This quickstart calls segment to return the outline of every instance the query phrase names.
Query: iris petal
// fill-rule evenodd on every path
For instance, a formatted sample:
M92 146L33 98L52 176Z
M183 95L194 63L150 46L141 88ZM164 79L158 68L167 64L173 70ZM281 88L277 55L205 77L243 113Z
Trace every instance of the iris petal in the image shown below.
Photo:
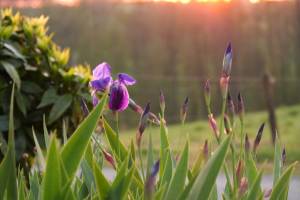
M117 80L118 81L114 81L110 89L110 95L109 104L109 108L114 111L121 111L125 110L128 106L129 102L129 96L128 91L124 83Z
M93 80L98 79L103 79L107 77L111 77L111 67L108 63L104 62L95 67L95 69L93 71Z
M90 86L97 91L102 91L106 90L106 87L107 89L110 85L112 81L112 78L111 77L107 77L105 78L96 80L92 80L90 83Z
M119 73L118 76L119 81L125 84L126 85L132 85L136 83L136 80L131 76L125 73Z

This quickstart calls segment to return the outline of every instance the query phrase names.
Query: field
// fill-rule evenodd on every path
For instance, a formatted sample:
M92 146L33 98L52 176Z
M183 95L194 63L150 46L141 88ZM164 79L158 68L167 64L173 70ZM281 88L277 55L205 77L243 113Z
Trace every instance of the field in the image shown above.
M278 123L280 139L282 144L286 147L287 153L287 161L291 162L296 160L300 160L299 143L299 134L298 130L300 130L300 105L294 105L296 106L281 107L276 111ZM202 120L202 121L189 122L184 125L169 125L169 135L170 143L174 149L182 149L186 138L189 137L190 141L191 157L190 161L194 160L198 152L202 147L205 139L208 139L210 143L215 143L212 132L207 122ZM259 127L263 122L267 122L268 117L266 112L254 112L246 114L245 123L245 131L249 134L251 142L253 142ZM270 163L273 159L273 152L272 143L271 143L269 126L266 126L264 132L262 140L258 150L258 159L262 162L266 161ZM143 145L145 153L148 142L148 133L152 134L154 146L157 154L159 147L159 129L155 127L151 127L146 130L143 139ZM131 139L135 139L135 135L136 131L133 129L121 134L121 138L127 145ZM237 120L237 130L239 130L239 123ZM267 164L267 168L269 168Z

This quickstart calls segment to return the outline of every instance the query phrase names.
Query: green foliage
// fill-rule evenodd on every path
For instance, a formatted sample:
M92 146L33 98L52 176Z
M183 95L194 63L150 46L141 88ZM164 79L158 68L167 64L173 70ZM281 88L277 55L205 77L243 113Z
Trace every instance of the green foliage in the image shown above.
M46 122L49 128L53 129L60 129L62 123L62 119L66 118L69 123L69 130L74 130L81 119L80 114L79 101L82 97L86 97L88 93L87 83L90 77L90 70L88 66L78 66L72 67L68 65L69 59L69 49L62 49L52 41L53 34L49 34L47 24L48 18L43 16L36 18L32 18L20 15L19 13L13 14L12 10L8 9L1 10L0 23L0 97L1 104L0 111L1 124L8 124L9 108L9 95L14 81L16 88L14 95L16 104L14 113L16 144L19 150L16 152L19 159L24 151L32 152L34 142L32 136L31 129L34 124L38 138L43 132L43 115L45 114ZM4 134L8 133L8 126L0 126L0 131Z
M35 165L28 177L29 183L28 188L22 171L17 173L15 162L13 113L14 107L14 89L11 96L9 134L8 146L5 156L0 165L0 178L3 182L0 186L0 199L7 199L93 199L201 199L217 199L216 179L222 169L230 176L238 172L227 169L229 162L224 161L228 156L229 150L234 143L233 135L225 136L213 154L209 156L203 148L199 153L201 154L194 163L189 165L189 142L187 141L178 161L174 156L169 144L167 128L162 118L161 123L161 155L165 157L165 161L159 167L161 171L154 172L153 165L156 156L153 152L148 154L148 161L151 165L145 181L139 172L143 166L139 165L139 161L135 157L135 146L132 142L127 148L119 139L116 133L103 116L104 109L107 102L104 95L100 102L84 120L70 138L67 138L65 143L61 144L54 134L49 136L45 126L44 131L44 139L47 146L44 155L33 129L33 137L36 144L37 154ZM223 199L262 199L264 194L261 189L261 181L263 173L258 171L253 153L242 148L242 153L245 157L245 167L240 171L243 181L239 179L239 184L228 185L232 192L228 192L228 188L223 191ZM276 177L270 199L284 200L288 198L289 183L296 165L291 165L284 170L278 155L279 140L275 147L274 172ZM99 161L103 158L109 161L108 154L99 153L99 147L102 151L106 148L103 142L109 145L109 152L113 153L110 158L116 163L113 169L116 174L115 179L107 178L103 170L103 165ZM100 141L98 136L93 134L98 122L103 125L107 142ZM148 146L151 151L152 147L151 140Z

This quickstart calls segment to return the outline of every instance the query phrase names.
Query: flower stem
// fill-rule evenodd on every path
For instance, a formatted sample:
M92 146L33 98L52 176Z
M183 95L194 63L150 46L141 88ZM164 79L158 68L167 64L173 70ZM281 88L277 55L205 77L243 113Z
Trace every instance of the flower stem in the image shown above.
M116 125L116 131L118 144L117 147L117 153L118 151L117 155L119 159L120 160L121 160L120 155L120 138L119 134L120 136L119 131L119 116L118 112L115 113Z
M143 161L142 156L141 147L138 148L139 160L140 158L141 171L143 179L144 182L146 180L145 175Z

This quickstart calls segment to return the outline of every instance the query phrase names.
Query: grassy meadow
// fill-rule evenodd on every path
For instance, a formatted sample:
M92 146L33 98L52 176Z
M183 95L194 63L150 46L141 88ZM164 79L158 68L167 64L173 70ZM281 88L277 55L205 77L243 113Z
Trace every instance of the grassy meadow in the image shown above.
M209 140L210 145L215 145L215 139L207 121L201 120L200 121L188 122L183 126L179 124L171 125L168 126L170 143L173 148L182 149L186 138L189 137L190 141L190 150L191 154L190 161L193 163L199 151L203 146L205 139ZM300 134L298 130L300 130L300 105L294 105L296 106L281 107L276 110L279 131L279 135L282 145L286 146L287 156L287 162L291 162L296 160L300 160L299 143L299 138ZM249 137L252 144L257 133L259 127L263 122L267 122L268 118L267 113L262 111L263 112L252 112L245 115L245 130ZM264 130L263 137L258 149L258 159L263 163L267 161L266 169L268 169L272 161L273 163L273 151L269 126L267 125ZM158 153L160 141L159 136L159 128L151 126L145 131L143 138L143 143L144 153L146 153L148 142L148 135L152 134L154 148L156 153ZM122 131L121 140L126 144L130 143L131 139L135 140L136 129L130 129L132 130ZM239 122L237 117L236 120L236 129L239 130Z

